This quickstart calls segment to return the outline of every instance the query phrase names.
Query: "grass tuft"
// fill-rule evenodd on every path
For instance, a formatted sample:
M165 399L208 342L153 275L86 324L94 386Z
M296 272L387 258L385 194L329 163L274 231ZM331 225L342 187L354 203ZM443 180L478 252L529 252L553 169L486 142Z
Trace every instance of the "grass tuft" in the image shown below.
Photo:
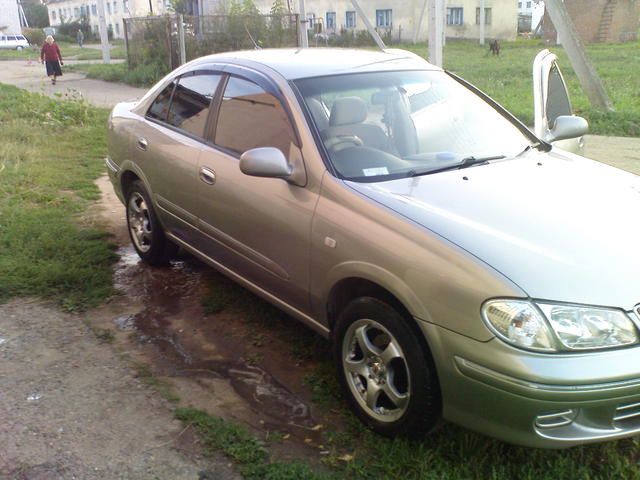
M54 299L66 310L76 310L94 306L113 294L111 266L118 259L108 235L102 231L81 225L79 217L100 194L93 181L103 172L103 158L106 152L105 133L106 111L90 107L86 102L76 99L62 101L23 91L14 87L0 85L0 219L0 277L2 281L0 302L16 296L37 296Z

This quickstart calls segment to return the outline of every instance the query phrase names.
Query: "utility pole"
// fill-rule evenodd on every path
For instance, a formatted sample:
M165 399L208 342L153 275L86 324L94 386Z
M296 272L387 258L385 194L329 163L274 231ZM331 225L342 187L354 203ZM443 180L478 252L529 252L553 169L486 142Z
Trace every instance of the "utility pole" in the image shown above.
M108 32L106 22L104 0L97 0L97 2L99 21L98 25L99 27L99 33L101 41L103 62L105 64L110 64L110 48L108 40Z
M300 6L299 11L299 23L300 27L299 29L300 35L300 48L308 48L308 43L307 24L308 22L306 17L305 0L300 0L299 5Z
M443 48L444 26L444 0L429 0L428 31L429 55L429 62L436 66L443 67Z
M614 111L613 106L595 69L589 60L572 21L562 0L547 0L545 4L554 25L557 31L562 45L565 50L575 72L592 106L599 109L607 111Z
M479 22L480 24L480 33L479 44L481 45L485 45L485 20L486 22L485 14L486 16L485 7L485 0L480 0Z
M354 7L356 11L358 16L363 20L366 26L368 31L380 49L384 51L386 48L386 46L376 30L365 14L357 0L351 0L351 2Z

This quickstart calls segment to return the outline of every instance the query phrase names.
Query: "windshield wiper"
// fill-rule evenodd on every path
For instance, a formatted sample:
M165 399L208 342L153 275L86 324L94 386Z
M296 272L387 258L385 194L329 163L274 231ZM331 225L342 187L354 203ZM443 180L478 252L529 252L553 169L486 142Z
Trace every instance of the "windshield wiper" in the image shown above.
M475 165L484 164L492 160L497 160L506 158L506 155L497 155L493 156L481 157L470 156L463 158L461 162L455 165L451 166L451 169L462 169L470 167Z
M469 156L464 158L458 163L435 169L429 169L421 171L411 170L407 172L407 176L411 177L434 174L457 169L462 169L481 164L485 164L492 160L497 160L506 158L506 155L494 155L496 156L479 157Z

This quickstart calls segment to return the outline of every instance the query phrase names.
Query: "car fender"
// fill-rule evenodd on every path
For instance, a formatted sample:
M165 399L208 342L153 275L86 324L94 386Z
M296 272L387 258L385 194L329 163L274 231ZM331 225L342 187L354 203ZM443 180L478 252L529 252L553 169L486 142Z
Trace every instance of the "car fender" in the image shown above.
M396 297L398 300L409 312L413 316L429 322L432 320L428 310L425 305L411 288L399 277L391 272L377 265L371 263L360 261L347 261L336 265L328 272L322 290L322 298L329 298L332 290L340 281L350 278L355 278L367 280L380 286Z

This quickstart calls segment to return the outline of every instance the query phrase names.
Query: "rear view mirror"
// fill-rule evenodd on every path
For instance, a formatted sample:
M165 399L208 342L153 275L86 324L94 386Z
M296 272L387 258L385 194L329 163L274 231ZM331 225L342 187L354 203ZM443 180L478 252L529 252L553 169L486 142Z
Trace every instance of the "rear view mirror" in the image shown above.
M545 136L545 140L548 142L552 142L580 137L584 135L588 132L588 122L582 117L570 115L563 115L557 117L552 127Z
M247 175L260 177L288 179L291 175L293 170L292 166L288 162L281 150L271 147L262 147L249 150L243 153L240 158L240 170Z

